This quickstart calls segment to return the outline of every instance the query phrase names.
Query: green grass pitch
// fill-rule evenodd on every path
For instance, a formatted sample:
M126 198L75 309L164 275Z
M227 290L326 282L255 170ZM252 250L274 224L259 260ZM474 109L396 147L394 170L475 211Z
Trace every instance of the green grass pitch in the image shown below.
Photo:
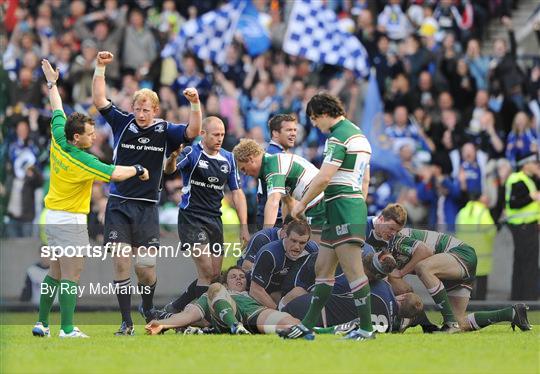
M376 341L360 342L341 341L337 336L317 336L315 341L282 341L276 336L230 336L226 335L194 336L175 335L171 332L161 336L143 336L143 324L136 326L137 335L133 337L116 337L112 335L117 326L110 323L119 319L116 312L93 313L77 313L76 318L77 325L92 338L64 341L57 337L59 326L53 325L51 339L32 337L31 332L32 323L37 315L30 313L5 314L1 316L0 335L0 373L133 373L164 372L193 373L243 373L333 373L337 372L430 373L538 373L540 369L539 358L539 334L540 312L531 312L529 320L536 326L531 332L512 331L509 325L498 325L489 327L479 332L450 335L424 335L418 327L403 334L378 334ZM58 323L58 315L54 314L51 323Z

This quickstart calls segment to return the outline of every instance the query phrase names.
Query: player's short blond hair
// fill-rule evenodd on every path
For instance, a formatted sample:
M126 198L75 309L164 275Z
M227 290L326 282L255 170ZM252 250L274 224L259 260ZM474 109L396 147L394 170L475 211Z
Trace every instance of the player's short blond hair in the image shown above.
M383 216L385 221L392 220L401 226L405 226L407 219L407 212L405 208L400 204L396 203L392 203L387 205L382 211L380 215Z
M142 102L149 101L152 105L154 108L158 108L160 104L159 98L156 92L153 91L147 88L144 88L139 90L134 93L132 101L132 105L135 105L138 101Z
M251 157L256 157L260 155L264 154L264 150L255 140L251 139L241 139L239 144L234 147L232 152L237 162L248 162Z

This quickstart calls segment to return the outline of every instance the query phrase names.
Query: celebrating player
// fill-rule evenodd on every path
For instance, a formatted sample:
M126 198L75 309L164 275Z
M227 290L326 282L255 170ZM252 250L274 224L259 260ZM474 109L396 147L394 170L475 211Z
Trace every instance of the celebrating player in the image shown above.
M176 166L176 154L171 155L167 160L165 172L169 174L179 169L182 176L184 186L182 200L179 205L178 228L179 237L182 244L182 249L190 251L197 270L198 278L192 282L180 297L166 306L166 310L176 312L182 310L188 303L197 298L205 292L213 279L220 275L223 258L223 225L221 219L221 208L225 184L230 190L239 218L241 226L241 240L247 243L249 236L247 225L247 206L244 194L240 188L238 172L233 155L229 152L221 148L225 133L224 123L217 117L206 117L203 122L202 141L196 145L184 148L180 155L180 160Z
M50 152L51 171L49 192L45 198L45 206L48 210L45 217L47 240L49 247L86 246L89 242L86 225L90 204L92 185L95 179L107 182L111 181L122 181L137 175L143 182L149 179L148 170L138 164L131 166L118 166L104 164L94 156L85 152L95 141L94 121L81 113L73 113L67 119L63 110L61 98L56 84L59 76L58 69L54 70L46 58L42 62L42 69L47 81L50 102L53 112L51 123L51 132L52 136ZM77 255L73 257L60 256L57 261L51 261L49 272L43 281L47 291L41 293L39 309L39 319L32 331L34 336L50 336L50 331L48 326L50 309L58 292L61 312L61 324L60 337L75 338L84 338L89 337L72 324L77 298L77 286L83 266L83 255Z
M270 155L265 154L263 148L252 139L242 139L240 143L232 150L240 170L247 175L259 178L267 188L267 199L264 211L264 227L274 226L278 213L280 201L284 201L289 213L292 209L294 203L293 199L300 201L303 195L318 172L317 168L308 161L301 157L296 155L285 153ZM318 196L308 203L305 215L313 231L317 235L316 242L325 219L325 212L322 191Z
M338 261L348 280L362 327L347 334L347 339L362 340L374 338L371 320L370 291L368 279L364 273L361 259L362 245L364 241L367 216L365 200L368 191L371 148L369 143L358 127L344 117L345 113L342 103L337 98L325 93L314 95L308 103L306 112L315 126L326 132L330 132L326 145L324 162L318 174L312 181L307 191L293 209L292 214L295 218L305 211L309 203L323 191L326 205L326 222L321 235L320 248L316 266L317 278L311 305L308 312L300 324L281 332L283 338L313 338L313 333L311 329L317 324L321 311L331 294L334 283L334 276Z
M510 321L513 329L517 325L522 331L531 330L526 314L527 307L523 304L518 304L496 311L485 311L472 313L467 316L465 314L469 299L476 270L477 258L474 249L460 240L450 235L433 231L412 229L404 229L389 242L389 248L397 261L398 269L391 275L401 277L414 272L422 281L438 307L441 311L444 321L442 332L452 333L463 331L476 330L497 322Z
M277 328L286 328L300 321L286 313L266 308L258 303L246 293L246 273L240 268L235 266L228 269L224 276L224 286L219 283L214 283L208 288L208 292L199 297L196 301L190 304L181 312L160 320L154 320L145 326L148 334L155 335L166 329L185 327L195 324L206 325L210 324L219 332L226 332L234 334L257 333L269 334L275 332Z
M159 99L156 93L148 89L137 90L132 99L133 113L123 112L106 98L105 67L113 61L113 54L104 50L97 55L92 90L93 102L112 128L114 139L114 163L138 162L150 170L150 181L143 185L133 180L112 184L105 214L104 239L106 243L114 243L118 254L113 256L114 274L114 281L118 288L117 296L123 323L115 335L134 335L134 330L131 315L131 282L130 278L131 266L131 254L125 255L130 250L136 255L135 266L142 298L141 312L147 321L152 318L153 296L157 281L155 266L156 262L156 253L150 253L149 248L159 247L159 222L157 205L159 198L164 159L166 154L199 135L202 119L198 94L195 89L189 88L184 91L184 95L191 104L189 125L172 124L156 117L159 113Z

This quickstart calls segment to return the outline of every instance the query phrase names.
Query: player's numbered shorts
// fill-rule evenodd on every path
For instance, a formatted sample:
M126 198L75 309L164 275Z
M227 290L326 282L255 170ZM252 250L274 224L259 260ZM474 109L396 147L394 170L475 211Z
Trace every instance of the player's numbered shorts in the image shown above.
M347 198L342 196L330 200L326 199L325 203L326 215L326 222L323 227L320 245L330 248L335 248L341 244L350 243L364 243L365 234L365 230L367 222L367 208L364 199L356 197L354 198Z
M476 272L477 262L477 257L474 249L468 245L464 244L450 249L445 253L452 255L458 262L462 268L463 278L459 280L444 280L443 283L447 291L449 296L470 297Z
M105 214L104 237L104 244L109 243L125 243L135 247L159 247L160 234L158 208L155 203L136 200L131 200L119 198L111 196L108 201Z
M85 246L89 244L89 240L87 224L87 215L85 214L54 210L47 210L45 214L45 231L47 238L47 246L52 247L66 248L69 246ZM65 251L65 253L69 253L69 251Z
M310 226L313 233L320 234L324 225L326 221L326 205L323 197L320 202L313 206L309 208L305 211L305 214L307 222Z
M182 250L186 251L191 250L194 255L193 249L196 244L201 245L209 245L210 252L215 255L221 254L223 250L223 244L224 240L223 227L221 217L215 216L204 215L200 213L195 213L179 209L178 222L178 232Z

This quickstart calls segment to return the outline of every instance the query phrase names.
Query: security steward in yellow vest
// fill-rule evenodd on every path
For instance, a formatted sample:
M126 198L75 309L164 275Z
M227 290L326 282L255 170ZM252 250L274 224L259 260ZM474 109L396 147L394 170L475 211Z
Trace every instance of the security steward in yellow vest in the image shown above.
M536 300L538 295L538 266L540 246L539 239L540 205L540 165L538 153L532 153L518 160L519 171L511 174L505 183L506 219L513 237L514 247L514 258L511 296L512 300Z
M485 202L483 196L477 199L469 201L464 208L459 211L456 217L456 236L475 249L478 261L476 271L476 278L472 293L471 298L477 300L485 300L487 292L487 283L488 275L492 272L494 242L497 231L497 227Z

